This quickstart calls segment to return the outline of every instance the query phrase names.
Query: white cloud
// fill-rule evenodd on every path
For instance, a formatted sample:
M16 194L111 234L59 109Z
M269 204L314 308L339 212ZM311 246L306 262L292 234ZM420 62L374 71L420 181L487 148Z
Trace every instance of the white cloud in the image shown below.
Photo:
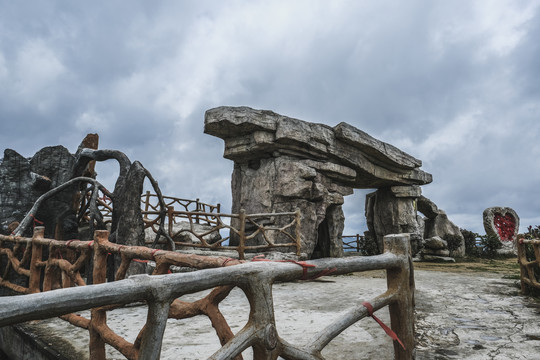
M491 55L504 56L509 54L519 43L522 38L526 33L524 25L533 17L536 10L540 3L537 1L518 1L519 5L516 7L516 1L505 0L487 3L483 1L475 3L475 21L474 28L469 29L469 31L487 35L487 40L482 48L480 48L477 54L480 60L488 60Z
M51 103L55 100L55 91L59 84L60 78L65 75L67 71L57 53L51 48L41 39L33 39L25 42L18 50L13 75L15 92L19 100L29 105L34 105L41 111L45 111L50 108Z
M2 81L5 85L5 79L7 78L8 72L6 61L4 56L0 51L0 81Z
M482 128L483 124L481 111L473 110L460 115L456 118L451 120L436 131L429 135L422 143L418 144L416 154L423 160L430 161L438 157L443 153L454 152L459 149L460 150L472 140L479 141L479 132Z
M96 112L92 110L90 110L79 115L75 120L75 126L77 130L81 133L95 133L106 132L110 127L114 119L112 115L103 113Z

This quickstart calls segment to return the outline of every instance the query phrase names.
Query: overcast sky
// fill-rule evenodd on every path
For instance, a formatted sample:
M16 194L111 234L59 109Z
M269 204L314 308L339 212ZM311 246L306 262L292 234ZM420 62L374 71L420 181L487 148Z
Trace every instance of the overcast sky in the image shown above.
M0 147L13 149L28 157L44 146L62 144L73 152L87 133L98 132L101 148L122 150L133 160L140 160L154 175L165 194L223 204L225 212L230 210L232 162L223 158L223 141L203 133L205 110L224 105L267 109L292 117L333 126L344 121L423 160L423 170L433 174L433 183L423 187L423 194L435 202L458 226L483 233L482 211L489 206L510 206L521 216L521 227L540 224L540 1L400 1L289 1L42 1L28 2L0 0ZM345 198L346 233L364 232L364 190ZM108 183L116 175L114 166L101 166L99 178Z

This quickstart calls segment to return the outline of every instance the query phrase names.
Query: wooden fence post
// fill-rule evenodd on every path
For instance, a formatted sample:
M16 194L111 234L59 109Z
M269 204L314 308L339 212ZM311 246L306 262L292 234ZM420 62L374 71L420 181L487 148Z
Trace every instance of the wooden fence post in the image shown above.
M518 258L518 262L520 266L520 276L521 292L519 292L523 295L527 295L529 293L529 289L524 280L524 279L528 277L528 273L526 267L523 265L527 262L525 250L525 245L521 239L516 239L517 246Z
M144 215L146 219L148 218L148 214L147 214L149 210L150 198L150 191L147 190L145 195L146 201L145 199Z
M168 224L168 228L169 236L173 237L173 232L174 232L173 228L174 216L174 206L168 206L167 211Z
M415 355L414 320L414 285L412 263L410 251L410 234L394 234L384 236L384 246L385 252L390 252L394 254L406 258L403 266L399 268L392 268L387 270L387 282L389 291L396 291L400 294L397 300L389 305L389 309L391 321L391 328L397 335L399 339L403 342L405 349L396 341L394 341L394 351L396 360L409 360L414 359Z
M105 343L100 334L98 328L103 328L106 324L106 311L98 308L93 308L91 311L91 317L89 329L90 340L89 344L90 356L91 359L102 360L106 360L105 351ZM93 249L94 253L93 260L93 284L98 284L105 283L107 278L107 253L101 249L101 245L108 241L109 232L105 230L97 230L94 234Z
M37 266L37 262L42 261L42 245L38 244L36 240L44 238L44 232L45 228L43 226L39 226L34 228L31 246L32 246L32 252L30 266L29 289L30 293L35 293L40 292L40 284L41 272L40 267Z
M238 250L239 258L240 260L244 260L245 243L246 239L245 229L246 221L246 217L245 210L241 209L239 213L239 219L240 227L238 235L239 237L239 241Z
M301 213L300 209L296 209L295 214L295 229L296 249L296 255L299 256L301 255Z
M200 212L202 211L199 199L198 197L196 200L196 212ZM199 224L200 222L199 216L197 213L196 218L196 223Z

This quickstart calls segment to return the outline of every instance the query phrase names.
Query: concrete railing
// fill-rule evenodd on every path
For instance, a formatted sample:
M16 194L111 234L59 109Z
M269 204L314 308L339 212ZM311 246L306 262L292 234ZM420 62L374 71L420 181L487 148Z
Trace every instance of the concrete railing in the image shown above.
M107 231L97 231L92 242L74 240L66 241L43 239L43 228L36 227L33 238L0 236L1 254L6 255L9 260L0 284L27 295L2 297L0 309L0 327L30 320L59 316L73 324L89 330L90 359L105 359L105 342L121 352L127 359L159 359L164 332L168 318L182 319L200 315L208 316L222 343L222 347L209 359L240 359L243 351L252 346L254 359L276 359L280 356L292 360L312 359L317 360L324 359L320 352L328 343L351 325L385 307L389 307L392 330L403 345L394 342L395 359L412 359L414 352L413 299L414 285L409 246L409 236L405 234L385 236L385 253L377 256L337 259L320 259L307 262L291 261L258 261L246 262L225 258L181 254L163 250L119 245L108 242ZM277 282L304 280L331 273L335 275L386 268L388 290L367 302L360 300L328 326L322 329L304 346L294 345L281 338L276 329L272 296L272 285ZM106 324L107 311L138 301L145 301L148 306L147 320L133 344L113 332ZM219 304L234 287L239 287L245 294L250 303L249 322L234 335L219 309ZM154 260L156 264L154 276L138 275L122 280L106 283L106 271L107 257L111 254L120 254L122 262L117 272L117 279L121 279L132 262ZM86 286L80 269L91 254L93 261L93 286ZM213 289L206 297L191 303L178 300L180 296ZM13 272L29 277L29 287L11 283L7 277ZM188 266L204 270L185 273L168 274L171 265ZM73 313L92 308L90 320ZM49 259L41 261L43 247L49 247ZM45 279L41 288L39 278Z
M521 238L517 240L518 260L520 267L521 289L522 293L525 294L529 293L529 288L533 287L540 290L540 239L525 239ZM532 254L534 254L532 259L528 258L526 247L528 246L532 247Z

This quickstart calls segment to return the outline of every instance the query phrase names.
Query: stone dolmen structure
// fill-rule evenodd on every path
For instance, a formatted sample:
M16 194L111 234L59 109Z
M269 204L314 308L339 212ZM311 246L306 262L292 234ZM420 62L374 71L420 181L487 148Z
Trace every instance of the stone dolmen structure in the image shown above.
M366 210L369 231L381 252L384 235L395 233L410 233L415 251L419 248L424 237L424 228L418 224L416 202L421 196L420 186L432 182L432 176L420 169L422 162L391 145L378 140L349 124L341 123L334 127L295 119L265 110L257 110L246 107L220 107L206 111L205 119L205 133L221 138L225 141L224 157L234 161L234 170L232 176L232 212L237 213L241 208L250 213L289 212L299 208L303 215L301 227L303 251L309 258L328 257L338 257L343 255L341 238L344 220L342 208L344 197L353 193L353 189L365 189L374 188L378 190L368 196ZM440 214L434 212L433 217Z

